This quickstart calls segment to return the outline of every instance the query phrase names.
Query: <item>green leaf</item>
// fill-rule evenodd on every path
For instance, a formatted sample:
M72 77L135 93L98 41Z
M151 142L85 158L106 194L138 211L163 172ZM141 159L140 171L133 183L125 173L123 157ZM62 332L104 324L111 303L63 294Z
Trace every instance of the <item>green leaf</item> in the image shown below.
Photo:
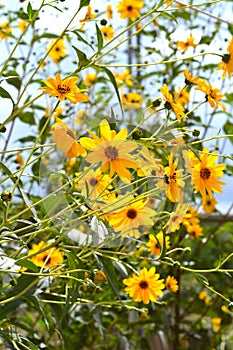
M199 283L200 283L205 286L209 286L209 282L207 278L203 275L199 273L197 273L196 272L195 277Z
M94 50L93 46L89 43L79 34L78 30L74 30L70 32L74 33L77 37L78 39L79 40L87 45L93 49L91 50Z
M103 45L103 37L101 31L96 23L97 42L98 40L98 51L100 51L102 49Z
M14 102L11 96L4 88L0 87L0 97L10 99L14 105Z
M79 9L77 10L79 10L83 7L88 6L90 2L90 0L81 0L80 3Z
M29 1L27 8L27 12L29 21L30 21L33 19L34 13L37 11L33 10L31 3Z
M170 13L165 12L164 11L163 16L170 18L168 19L171 19L176 22L177 25L178 23L176 17L175 17Z
M113 74L109 69L104 66L100 66L100 68L102 68L108 76L110 80L113 85L114 88L117 95L117 97L121 107L122 115L123 115L122 103L121 100L117 85L116 80Z
M12 173L3 162L0 162L0 168L2 168L3 172L8 175L11 180L12 180L15 185L16 181L16 178ZM21 179L20 181L19 179L19 184L22 185Z
M24 113L19 113L18 116L21 121L28 124L33 125L35 124L34 114L31 112L22 112Z
M25 268L30 271L37 273L41 270L31 261L29 260L22 260L18 262L17 260L17 265L18 265Z
M230 134L228 135L233 135L233 123L229 122L231 121L226 121L226 122L223 127L224 131L227 135ZM233 136L229 136L229 140L233 143Z
M87 58L86 54L74 46L72 46L75 50L77 54L79 60L78 71L83 67L87 66L90 62L91 61Z

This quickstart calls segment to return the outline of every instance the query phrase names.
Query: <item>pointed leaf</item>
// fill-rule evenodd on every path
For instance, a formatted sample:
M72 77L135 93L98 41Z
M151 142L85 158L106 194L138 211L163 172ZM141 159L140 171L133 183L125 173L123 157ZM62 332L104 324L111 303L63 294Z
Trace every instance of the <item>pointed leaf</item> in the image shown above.
M97 40L98 44L98 51L100 51L102 49L103 45L103 38L102 33L97 24L96 25Z
M90 62L91 61L87 58L86 54L74 46L72 46L75 50L77 54L79 60L78 71L83 67L87 66Z

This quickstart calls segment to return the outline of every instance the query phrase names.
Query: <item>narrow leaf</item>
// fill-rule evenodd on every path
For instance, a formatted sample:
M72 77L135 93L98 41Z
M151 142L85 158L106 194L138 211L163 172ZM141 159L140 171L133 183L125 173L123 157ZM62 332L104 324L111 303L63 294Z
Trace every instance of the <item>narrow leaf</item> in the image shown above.
M78 71L83 67L87 66L90 62L91 61L87 58L86 54L74 46L72 46L75 50L77 54L79 60Z
M98 51L100 51L102 49L103 45L103 37L101 31L96 23L97 42L98 40Z
M81 0L80 3L79 10L83 7L88 6L90 2L90 0Z
M122 103L121 100L117 85L116 80L113 74L109 69L104 66L99 67L102 68L108 76L110 80L113 85L114 88L117 95L117 97L121 107L122 115L123 115Z

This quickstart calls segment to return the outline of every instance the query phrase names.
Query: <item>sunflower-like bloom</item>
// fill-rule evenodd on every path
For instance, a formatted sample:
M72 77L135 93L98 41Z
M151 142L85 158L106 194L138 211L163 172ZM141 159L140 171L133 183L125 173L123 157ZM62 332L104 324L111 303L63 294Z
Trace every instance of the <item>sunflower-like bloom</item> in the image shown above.
M108 19L113 19L113 12L112 5L111 4L107 4L107 6L106 15Z
M177 47L184 51L187 51L189 47L193 47L194 48L198 45L194 43L195 39L192 35L191 33L190 35L185 42L183 41L178 41L176 45L177 45Z
M97 74L95 73L87 73L83 82L86 86L93 86L97 81Z
M213 196L212 198L208 195L202 199L202 206L206 213L208 214L212 213L215 209L215 207L217 203L216 199Z
M224 95L219 93L220 91L221 90L217 88L213 88L211 84L209 84L204 80L200 80L197 87L194 89L199 90L205 93L206 97L206 99L209 103L212 108L214 108L214 106L217 110L220 105L224 111L226 110L226 106L220 101L224 96Z
M167 233L169 233L177 231L180 227L180 225L186 213L188 206L188 204L186 203L179 203L176 207L176 208L174 212L170 214L170 217L168 221L165 225L164 228L167 227Z
M47 51L50 51L48 55L50 56L54 63L58 63L60 60L66 56L66 52L67 48L64 43L64 38L60 39L55 43L55 41L55 40L52 41L50 45L47 49ZM55 44L54 46L54 42Z
M119 176L122 181L127 182L131 182L131 173L127 168L137 169L139 166L136 161L130 153L136 150L137 146L136 142L126 140L127 136L127 129L125 128L118 132L117 134L115 130L111 130L107 120L102 120L100 124L100 138L93 133L89 130L87 130L93 139L86 137L80 138L80 142L82 146L88 150L91 150L91 152L86 158L86 162L95 164L101 162L101 171L104 172L109 169L109 176L112 178L115 173Z
M193 78L192 73L188 72L188 71L186 68L184 71L185 81L185 83L186 85L199 84L200 80L201 80L198 76L194 76Z
M221 327L221 323L222 319L219 317L215 317L211 319L211 320L213 331L217 333L217 331L218 333Z
M31 249L29 250L28 254L30 255L35 254L30 259L36 266L40 267L53 269L54 268L58 265L62 264L64 259L63 257L64 253L57 248L53 247L51 247L51 243L46 243L42 241L37 244L33 244Z
M109 40L112 39L112 38L114 34L114 30L112 26L111 25L109 26L105 26L101 28L101 32L103 36L104 41L105 40Z
M117 85L120 86L126 85L130 87L131 86L133 86L133 81L131 79L131 74L129 70L128 69L126 70L120 74L121 73L116 73L114 74L116 81Z
M23 32L24 32L28 24L29 23L25 20L20 20L19 22L18 20L18 24L17 22L19 29Z
M9 39L9 35L12 33L12 29L7 22L5 22L1 24L0 27L0 40L7 40Z
M214 152L210 154L208 149L204 148L203 152L201 154L199 160L194 154L194 158L191 158L191 162L193 162L193 167L188 169L192 176L192 183L194 187L195 192L201 192L202 197L206 197L207 193L212 199L212 192L221 193L222 191L221 185L225 185L225 182L219 180L224 174L225 164L215 164L218 157L218 153Z
M147 267L140 270L138 275L134 274L133 273L133 277L123 280L123 283L127 286L125 289L126 293L131 297L132 297L135 302L141 302L141 300L144 304L148 304L150 300L156 302L158 299L158 297L164 295L162 290L165 286L164 283L164 279L159 279L160 275L155 273L156 271L155 267L151 267L148 272Z
M170 292L176 293L178 290L179 289L178 282L174 277L169 275L169 277L168 275L165 282L165 286L167 290L168 291L172 291Z
M80 92L87 91L86 89L80 90L76 85L78 78L76 77L69 77L62 80L59 73L56 74L56 79L50 78L49 77L47 81L43 80L46 86L41 88L44 90L44 93L49 93L51 98L52 97L56 97L61 101L67 99L71 102L75 104L78 102L87 102L89 99L89 97L82 93Z
M81 31L84 27L86 22L96 17L96 14L92 13L92 9L91 5L88 5L87 7L87 11L85 17L82 19L80 19L80 23L82 23L81 27L80 28Z
M57 122L52 126L52 141L56 143L57 149L64 153L67 158L73 158L81 155L81 156L85 157L86 155L86 151L76 140L75 136L75 131L71 129L68 128L67 124L62 121L61 119L57 118Z
M179 122L180 122L182 118L187 118L187 116L184 112L184 107L174 99L171 93L169 93L167 84L164 84L164 85L160 90L164 97L166 101L165 106L168 110L173 110Z
M160 256L161 252L161 248L163 247L164 241L164 235L165 235L161 230L160 232L156 234L156 236L152 234L149 235L149 240L146 244L146 245L148 248L150 255L153 255ZM170 240L169 236L165 236L165 241L166 249L169 249L170 247Z
M227 49L228 53L224 54L222 58L222 61L217 68L217 70L223 70L222 78L225 79L226 75L227 72L229 76L232 76L233 70L233 36L229 44Z
M181 169L177 170L178 161L178 157L174 162L173 160L173 156L169 154L168 158L169 164L164 169L164 179L158 179L158 187L161 188L165 188L166 195L168 199L172 202L179 202L183 200L184 189L185 183L182 179L183 171L183 169Z
M81 189L81 193L87 198L91 198L95 199L99 196L104 197L104 195L109 194L109 190L113 187L110 185L111 179L108 174L104 174L100 171L99 167L97 170L85 168L84 169L83 171L79 173L75 173L76 177L74 178L75 184L76 187Z
M179 104L183 105L188 104L190 95L189 91L186 90L186 88L181 89L179 86L178 90L174 94L175 101Z
M116 232L120 231L122 234L122 236L131 236L137 238L140 236L139 228L146 228L153 226L154 222L151 218L157 213L152 209L146 206L147 202L143 197L132 198L127 194L127 198L131 198L131 201L121 209L120 209L108 214L108 218L109 224L113 227Z
M122 94L122 100L123 106L124 108L135 109L140 108L141 104L142 104L143 100L142 96L139 93L135 92L130 92L127 94Z
M192 225L186 225L187 232L189 233L189 238L193 240L193 239L201 237L203 234L203 228L199 225L201 224L196 224Z
M140 17L140 11L143 7L144 6L144 2L140 0L123 0L118 3L117 8L118 12L120 13L120 17L123 18L128 18L132 20L132 21Z

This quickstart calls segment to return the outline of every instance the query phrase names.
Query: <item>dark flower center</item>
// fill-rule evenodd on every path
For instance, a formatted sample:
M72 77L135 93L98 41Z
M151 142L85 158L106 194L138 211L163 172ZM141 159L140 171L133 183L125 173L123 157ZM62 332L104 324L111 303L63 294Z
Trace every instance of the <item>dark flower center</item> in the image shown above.
M203 168L205 169L201 169L200 173L200 177L204 180L206 180L210 177L211 173L209 169L207 168Z
M224 54L222 58L222 61L225 63L229 63L230 59L230 54Z
M57 89L61 94L65 94L69 92L70 92L70 87L64 84L59 85L61 84L59 84L57 87Z
M149 288L148 287L148 282L143 280L143 282L142 280L139 284L140 288L145 289Z
M209 200L207 200L206 203L206 205L210 206L211 205L211 201Z
M171 106L170 102L166 101L166 103L164 105L166 109L171 110L172 110L172 106Z
M94 177L89 180L90 185L94 187L98 182L96 178L95 179Z
M105 149L105 151L104 152L106 156L109 160L113 160L117 159L119 154L118 155L118 151L115 147L109 146Z
M61 50L59 49L61 48L57 47L56 46L55 51L59 52Z
M51 262L51 258L49 257L48 259L48 256L46 256L42 259L44 263L49 264Z
M129 209L127 212L127 217L131 219L134 219L137 215L137 213L135 209Z
M133 10L133 6L129 5L128 7L127 5L127 9L128 11L132 11Z

